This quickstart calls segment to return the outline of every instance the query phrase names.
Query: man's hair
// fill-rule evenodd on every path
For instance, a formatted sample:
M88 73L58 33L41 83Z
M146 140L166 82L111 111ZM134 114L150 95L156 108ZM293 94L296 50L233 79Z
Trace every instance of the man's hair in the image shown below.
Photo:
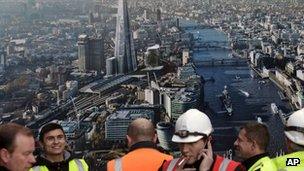
M62 131L64 134L65 135L64 131L61 125L56 123L49 123L45 125L41 128L41 129L39 133L39 141L42 142L43 142L43 139L45 135L46 134L51 131L58 129L62 130Z
M15 123L9 123L1 125L0 126L0 149L4 148L8 150L9 152L13 152L15 147L15 140L18 134L19 135L24 135L29 137L33 137L33 135L32 131L28 128Z
M135 141L137 142L142 141L152 141L154 137L155 133L155 129L153 124L150 120L143 118L139 118L131 122L131 123L128 127L127 131L127 135Z
M260 149L266 151L267 148L269 143L269 137L270 137L268 129L266 125L261 123L255 122L250 122L246 124L240 129L244 129L246 131L246 135L245 135L248 139L256 141Z

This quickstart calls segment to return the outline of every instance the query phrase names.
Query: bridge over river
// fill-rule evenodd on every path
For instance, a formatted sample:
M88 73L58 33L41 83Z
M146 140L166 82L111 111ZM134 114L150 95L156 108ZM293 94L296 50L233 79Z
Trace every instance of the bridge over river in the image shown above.
M214 67L219 66L246 66L248 65L248 61L247 59L239 58L231 58L221 59L211 58L213 59L205 60L195 60L194 63L197 67L202 66L210 66Z

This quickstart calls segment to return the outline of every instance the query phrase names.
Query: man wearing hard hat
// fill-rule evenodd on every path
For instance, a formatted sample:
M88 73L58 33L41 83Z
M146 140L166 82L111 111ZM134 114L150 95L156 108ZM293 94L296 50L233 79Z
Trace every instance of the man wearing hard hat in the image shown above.
M164 171L194 170L202 171L205 170L220 171L218 170L229 171L242 170L245 168L239 163L213 154L212 147L210 142L211 138L211 134L213 130L210 120L207 115L200 111L196 109L190 109L179 117L176 123L175 128L175 132L172 138L172 141L178 143L182 156L173 160L167 161L163 164L162 169Z
M292 114L287 121L284 132L286 136L286 139L287 151L289 154L275 158L274 157L273 161L277 167L277 170L296 171L303 171L304 169L304 108L302 109L297 111Z

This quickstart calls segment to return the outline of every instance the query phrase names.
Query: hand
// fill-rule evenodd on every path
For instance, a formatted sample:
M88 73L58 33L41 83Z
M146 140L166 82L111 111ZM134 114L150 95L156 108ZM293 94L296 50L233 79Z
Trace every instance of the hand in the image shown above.
M214 161L213 157L213 153L212 148L210 141L207 142L207 147L209 148L205 149L204 149L200 152L202 153L198 156L200 157L198 158L203 157L203 159L200 165L199 170L200 171L206 171L211 170L211 167Z
M178 163L176 167L175 171L193 171L197 170L194 168L189 170L188 168L183 169L185 168L183 168L187 162L188 160L189 159L185 157L181 157L181 158Z

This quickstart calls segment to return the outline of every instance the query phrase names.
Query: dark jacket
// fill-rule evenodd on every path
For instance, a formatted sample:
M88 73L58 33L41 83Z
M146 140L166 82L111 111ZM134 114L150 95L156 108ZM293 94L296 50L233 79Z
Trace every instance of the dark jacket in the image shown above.
M43 155L38 156L36 160L37 162L33 165L36 166L45 166L51 171L69 171L69 162L74 159L71 155L71 153L67 151L65 151L64 156L64 160L60 162L52 162L50 161Z
M258 160L264 157L269 156L268 153L264 153L257 155L247 159L242 162L242 165L245 166L246 170L250 170L248 169L255 164Z
M2 166L0 166L0 171L9 171L6 167Z

